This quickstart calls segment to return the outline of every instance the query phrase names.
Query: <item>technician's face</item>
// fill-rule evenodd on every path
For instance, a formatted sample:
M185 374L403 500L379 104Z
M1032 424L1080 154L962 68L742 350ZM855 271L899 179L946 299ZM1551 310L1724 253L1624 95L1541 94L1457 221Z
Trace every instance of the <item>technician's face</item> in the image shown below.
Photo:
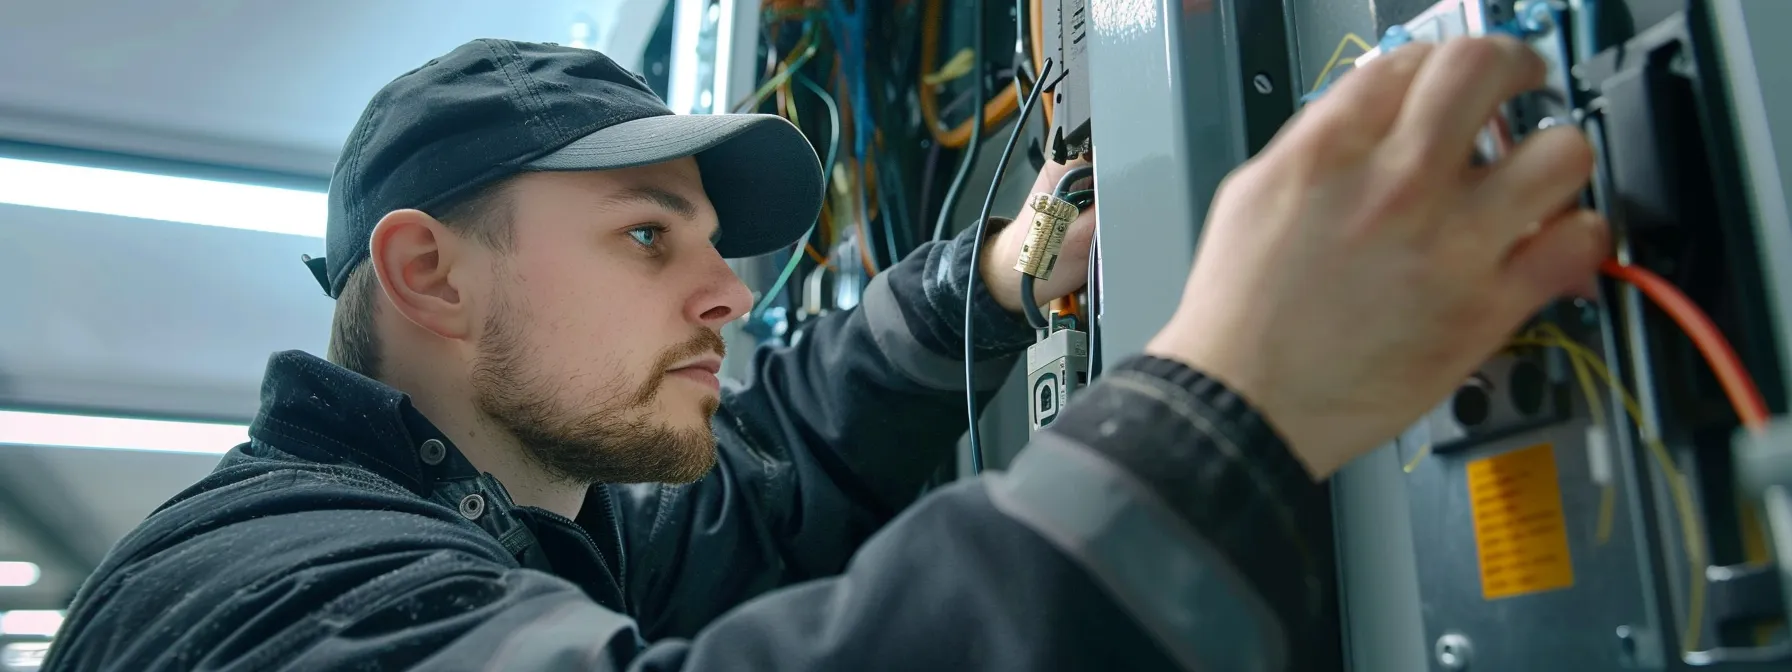
M527 174L512 184L513 247L493 256L490 291L482 302L486 323L472 380L481 409L524 442L532 458L553 473L575 482L689 482L708 472L716 459L709 421L719 403L717 373L724 350L718 330L750 308L751 295L712 246L718 218L703 191L696 161L684 160L621 171Z

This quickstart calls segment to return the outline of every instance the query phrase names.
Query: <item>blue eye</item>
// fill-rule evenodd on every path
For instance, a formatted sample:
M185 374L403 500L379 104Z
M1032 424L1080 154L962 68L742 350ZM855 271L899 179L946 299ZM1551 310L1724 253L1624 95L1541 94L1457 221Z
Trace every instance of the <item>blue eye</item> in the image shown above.
M629 235L642 245L650 248L655 247L660 236L663 231L661 227L655 226L642 226L630 230Z

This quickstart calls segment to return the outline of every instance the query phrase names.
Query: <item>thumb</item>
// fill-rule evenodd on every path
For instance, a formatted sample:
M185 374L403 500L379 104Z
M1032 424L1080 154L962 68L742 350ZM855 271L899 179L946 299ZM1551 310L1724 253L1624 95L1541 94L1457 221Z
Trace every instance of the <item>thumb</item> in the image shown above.
M1545 224L1539 232L1521 241L1509 254L1502 275L1502 284L1517 291L1527 310L1533 310L1545 303L1561 296L1586 292L1596 279L1599 265L1610 253L1609 235L1606 220L1595 212L1586 210L1569 211Z

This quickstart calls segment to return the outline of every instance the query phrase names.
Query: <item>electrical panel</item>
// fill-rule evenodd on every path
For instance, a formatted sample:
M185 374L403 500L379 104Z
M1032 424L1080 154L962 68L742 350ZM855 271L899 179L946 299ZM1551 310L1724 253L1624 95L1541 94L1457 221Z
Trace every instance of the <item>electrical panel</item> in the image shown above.
M1414 555L1409 575L1344 588L1346 604L1376 599L1377 588L1392 581L1414 585L1424 665L1434 670L1792 669L1792 641L1786 628L1788 585L1771 560L1760 494L1769 484L1738 488L1740 470L1790 456L1739 462L1730 445L1746 414L1703 345L1696 345L1680 315L1662 310L1658 290L1627 277L1606 282L1598 298L1550 306L1445 401L1388 446L1399 472L1377 483L1399 484ZM1738 148L1749 141L1735 125L1735 88L1751 86L1753 64L1721 60L1715 15L1736 2L1688 2L1668 13L1612 1L1447 0L1410 12L1353 61L1356 67L1412 42L1440 42L1463 35L1508 34L1529 44L1548 64L1547 84L1508 103L1478 139L1477 161L1493 163L1532 133L1557 125L1578 124L1594 146L1598 169L1582 203L1607 214L1620 261L1675 289L1732 345L1739 368L1775 406L1784 404L1778 342L1788 336L1772 324L1763 257L1792 254L1792 248L1760 252L1761 222L1740 187L1749 177ZM1374 521L1342 526L1338 535L1365 534Z
M1091 22L1088 13L1089 0L1046 0L1042 4L1044 25L1047 36L1046 44L1055 46L1054 58L1060 77L1052 94L1055 112L1049 141L1053 159L1061 163L1088 153L1090 146L1091 119L1088 38Z

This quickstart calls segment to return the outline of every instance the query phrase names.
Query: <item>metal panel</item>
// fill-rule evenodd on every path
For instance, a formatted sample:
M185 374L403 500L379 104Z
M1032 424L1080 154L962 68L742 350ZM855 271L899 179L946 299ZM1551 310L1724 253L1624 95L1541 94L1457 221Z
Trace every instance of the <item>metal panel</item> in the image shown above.
M1140 352L1179 304L1203 223L1218 187L1227 174L1267 144L1291 114L1299 88L1292 74L1282 2L1253 0L1112 0L1090 3L1090 95L1100 231L1101 357L1108 366ZM1317 657L1337 660L1338 639L1327 637L1298 645L1326 652ZM1334 543L1328 532L1307 542L1330 560Z
M1398 446L1390 444L1349 464L1333 477L1334 532L1338 540L1338 559L1347 669L1365 672L1403 672L1428 669L1427 653L1409 500Z
M1722 65L1728 73L1728 89L1746 182L1763 272L1767 279L1770 310L1774 313L1784 376L1792 380L1792 222L1787 195L1792 194L1792 41L1785 40L1785 31L1792 28L1792 4L1779 0L1715 0L1709 4Z
M1101 228L1103 308L1102 355L1106 365L1140 352L1177 306L1201 227L1219 181L1269 139L1291 112L1294 94L1288 83L1288 59L1281 3L1240 0L1194 2L1118 0L1090 4L1092 133L1097 147L1096 178L1102 193L1096 205Z
M1570 420L1502 437L1484 437L1466 451L1424 455L1438 438L1428 431L1449 423L1450 408L1442 407L1400 442L1340 472L1335 489L1343 587L1354 670L1495 670L1690 669L1700 662L1739 661L1700 669L1782 669L1783 663L1739 664L1750 652L1739 649L1679 659L1681 620L1688 611L1686 583L1693 570L1684 563L1677 515L1658 468L1627 432L1612 432L1614 491L1609 495L1594 482L1587 444L1589 413L1584 397L1576 393ZM1792 147L1792 133L1773 138L1773 126L1792 126L1792 59L1779 35L1792 23L1792 4L1771 0L1717 0L1708 4L1717 28L1734 125L1750 198L1749 210L1772 304L1782 367L1792 349L1785 339L1792 328L1792 221L1786 214L1787 174L1780 168ZM1469 462L1544 442L1553 444L1574 575L1572 587L1488 600L1481 583L1481 562L1465 469ZM1344 33L1370 39L1428 4L1404 0L1370 0L1352 17L1349 6L1310 0L1290 0L1304 82L1335 61ZM1603 352L1614 353L1613 368L1638 368L1640 379L1652 379L1646 347L1616 348L1619 339L1635 344L1647 339L1634 322L1639 298L1624 291L1617 316L1597 314L1578 326ZM1712 587L1706 600L1703 647L1713 646L1711 611L1732 609L1753 597L1731 591L1724 572L1705 572ZM1677 3L1615 1L1604 5L1646 29ZM1663 391L1646 384L1635 390L1645 414L1654 417ZM1609 536L1597 533L1603 508L1609 508ZM1624 411L1611 402L1604 415L1621 420ZM1375 556L1372 545L1398 557Z
M1404 482L1420 560L1416 565L1425 621L1425 639L1437 659L1437 643L1454 634L1473 648L1471 669L1536 670L1651 669L1637 661L1637 652L1654 648L1638 645L1637 639L1656 635L1650 624L1653 607L1645 598L1646 569L1638 566L1643 539L1628 506L1633 480L1617 477L1612 495L1609 536L1601 543L1599 534L1603 489L1591 479L1585 407L1575 409L1578 420L1493 442L1464 452L1420 455L1431 438L1408 435L1399 443L1400 462L1414 466ZM1573 587L1491 600L1484 597L1476 527L1469 499L1467 463L1543 443L1553 445L1573 571Z

